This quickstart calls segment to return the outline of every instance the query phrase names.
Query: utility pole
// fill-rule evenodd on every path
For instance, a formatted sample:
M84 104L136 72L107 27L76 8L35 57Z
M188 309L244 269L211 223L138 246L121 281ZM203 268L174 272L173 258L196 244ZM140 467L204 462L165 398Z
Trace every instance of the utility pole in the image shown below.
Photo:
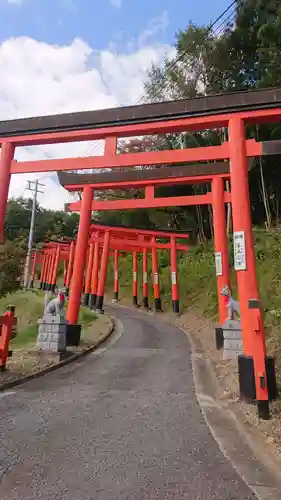
M24 273L24 289L27 289L29 284L29 274L31 254L33 245L33 241L34 227L36 210L37 196L38 193L44 193L37 188L40 186L44 187L44 184L40 184L38 180L34 181L28 181L27 191L28 190L34 193L33 199L32 212L30 226L27 255L26 258Z

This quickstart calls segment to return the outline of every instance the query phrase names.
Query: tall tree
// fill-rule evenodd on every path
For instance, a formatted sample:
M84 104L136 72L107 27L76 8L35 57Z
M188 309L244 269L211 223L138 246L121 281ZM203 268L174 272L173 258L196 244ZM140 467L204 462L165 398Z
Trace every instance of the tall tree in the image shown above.
M279 86L281 82L281 0L238 0L235 16L225 25L223 33L211 32L208 27L189 24L185 30L176 32L176 53L173 60L166 60L163 68L152 67L145 85L147 102L178 98L188 98L210 93L227 92L275 86ZM268 228L272 222L279 222L280 206L281 175L278 157L269 157L256 160L250 174L250 185L253 221L256 225L265 223ZM281 125L249 128L248 134L258 140L281 139ZM204 143L216 144L223 139L223 131L214 131L213 133L193 134L193 139L200 144ZM175 147L170 140L166 140L166 149ZM191 147L184 137L185 147ZM199 212L196 219L202 219Z

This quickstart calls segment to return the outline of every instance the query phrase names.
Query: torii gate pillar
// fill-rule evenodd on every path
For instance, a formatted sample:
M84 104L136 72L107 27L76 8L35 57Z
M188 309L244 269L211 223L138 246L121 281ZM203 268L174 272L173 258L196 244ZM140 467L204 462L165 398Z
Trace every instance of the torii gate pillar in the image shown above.
M91 220L91 210L93 194L92 188L86 186L83 191L82 203L80 217L75 254L72 279L71 282L69 304L67 314L67 318L70 324L77 324L79 314L81 299L83 283L85 265L87 253L89 233Z
M114 250L114 292L112 302L117 302L119 298L119 269L118 271L119 263L119 252L118 250Z
M103 313L103 307L105 288L107 273L108 261L109 251L110 239L111 235L110 231L106 231L105 233L101 260L100 271L96 301L96 311L99 313Z
M11 168L11 164L14 156L15 146L11 143L3 143L0 152L0 242L2 242L4 237L4 226L6 207L7 202L10 183L11 173L10 175Z
M143 250L142 266L143 268L143 306L146 310L147 309L149 308L148 289L148 282L147 263L147 250L145 247Z
M220 325L223 325L227 318L227 309L223 298L220 293L221 289L226 285L230 288L230 274L228 252L226 229L226 221L224 195L224 180L220 177L214 177L212 181L212 197L213 215L214 237L215 254L216 262L217 285Z
M256 399L258 406L258 413L261 418L269 418L269 402L267 378L265 363L266 354L264 326L260 305L260 301L256 274L255 257L251 218L249 192L245 132L245 126L243 120L238 117L230 118L229 129L232 205L235 271L237 272L237 279L239 296L244 353L243 357L247 368L242 374L241 356L239 356L239 366L240 388L241 390L241 377L247 378L251 372L252 362L254 367Z

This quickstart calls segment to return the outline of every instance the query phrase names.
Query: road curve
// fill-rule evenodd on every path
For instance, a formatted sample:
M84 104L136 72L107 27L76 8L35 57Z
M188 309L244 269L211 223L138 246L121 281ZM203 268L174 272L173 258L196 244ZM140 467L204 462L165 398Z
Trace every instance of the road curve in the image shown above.
M134 500L138 499L247 500L256 498L221 453L206 424L195 396L191 364L191 350L186 336L177 328L169 326L152 316L144 316L124 308L116 308L113 313L122 320L125 332L111 347L101 354L91 354L81 362L70 365L42 378L27 383L14 391L0 394L1 461L0 468L0 496L2 500Z

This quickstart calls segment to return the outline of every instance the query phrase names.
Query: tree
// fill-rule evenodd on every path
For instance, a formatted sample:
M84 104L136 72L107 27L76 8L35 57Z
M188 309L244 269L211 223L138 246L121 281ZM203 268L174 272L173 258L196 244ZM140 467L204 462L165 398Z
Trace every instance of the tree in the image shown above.
M20 288L20 280L22 272L25 253L26 249L23 240L16 240L12 241L8 241L4 244L0 244L0 298L11 292L16 290Z
M211 93L226 92L276 86L280 86L281 80L281 0L238 0L234 19L226 25L223 33L218 36L206 26L196 26L190 22L185 31L176 32L176 53L173 60L166 60L163 68L153 66L145 83L146 101L150 102L179 98L188 98ZM255 160L253 167L249 175L253 223L259 225L264 224L268 227L274 222L279 224L281 180L279 158L267 157ZM281 125L270 126L249 127L247 134L261 141L281 138ZM192 138L200 144L217 144L223 140L222 130L211 133L193 134ZM200 233L205 223L205 208L196 214ZM173 149L176 145L168 138L165 142L165 149ZM190 141L181 134L181 139L185 147L191 147Z
M77 227L79 222L79 215L74 213L70 214L60 211L45 210L37 204L34 232L34 243L36 244L52 238L58 239L60 237L72 237L74 231ZM27 241L29 232L32 207L32 199L25 200L27 199L18 198L9 200L7 206L5 224L5 229L4 233L6 238L12 241L17 238L21 238Z

